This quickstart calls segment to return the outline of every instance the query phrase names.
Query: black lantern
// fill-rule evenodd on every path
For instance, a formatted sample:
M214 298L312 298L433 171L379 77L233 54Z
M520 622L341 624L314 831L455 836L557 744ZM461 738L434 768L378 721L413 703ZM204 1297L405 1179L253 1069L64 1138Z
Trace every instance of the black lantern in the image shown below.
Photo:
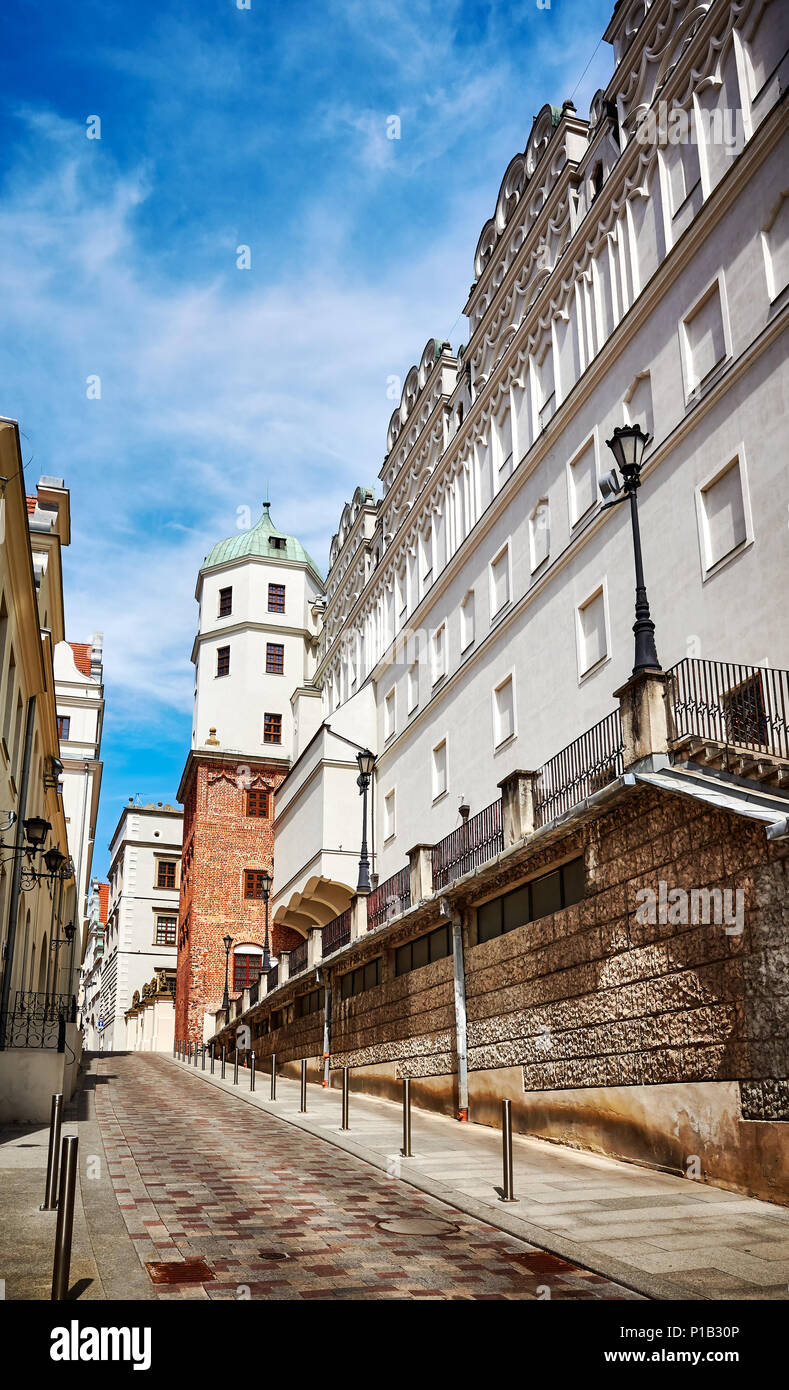
M370 869L367 844L367 795L373 770L376 760L375 756L369 749L363 748L357 754L357 762L359 769L359 775L357 781L362 797L362 834L357 887L357 894L367 894L371 893Z
M51 829L50 823L41 817L32 817L25 820L23 824L26 837L32 850L38 850L42 847L47 835Z
M661 670L654 638L655 626L651 619L644 578L637 499L644 453L652 438L637 424L615 427L613 438L606 441L623 476L621 482L615 468L603 476L599 485L602 496L606 499L605 506L610 508L629 497L635 562L636 589L634 633L635 645L634 676L645 670Z
M267 871L263 871L261 875L262 893L265 906L265 930L264 949L262 963L262 973L268 975L271 969L269 929L269 901L273 880L272 875Z
M233 938L227 933L223 939L226 955L226 962L223 1001L222 1007L226 1014L229 1012L229 987L228 983L229 961L230 950L233 943Z
M52 877L56 877L67 860L67 856L60 851L56 846L49 849L44 856L44 860L48 872Z

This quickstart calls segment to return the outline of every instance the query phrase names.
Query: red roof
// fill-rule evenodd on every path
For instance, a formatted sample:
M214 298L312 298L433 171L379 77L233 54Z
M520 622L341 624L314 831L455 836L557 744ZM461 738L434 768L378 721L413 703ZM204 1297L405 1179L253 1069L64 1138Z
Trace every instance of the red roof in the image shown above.
M74 655L75 664L80 671L89 676L91 673L90 669L91 653L92 648L90 643L79 643L69 642L68 644L71 648Z
M37 497L26 495L27 511L28 516L33 515L37 506Z
M109 883L98 883L99 897L99 919L102 924L106 924L108 913L109 891Z

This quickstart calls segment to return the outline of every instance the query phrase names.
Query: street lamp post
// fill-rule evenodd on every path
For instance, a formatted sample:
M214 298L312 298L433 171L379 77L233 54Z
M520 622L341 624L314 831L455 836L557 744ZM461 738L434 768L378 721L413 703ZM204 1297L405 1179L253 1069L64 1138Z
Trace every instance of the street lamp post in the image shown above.
M357 755L357 761L359 768L359 774L357 781L362 799L362 834L357 887L357 894L368 894L372 891L370 877L370 868L367 843L367 795L376 758L370 750L365 748L359 751Z
M229 1012L229 984L228 979L230 950L233 943L233 939L228 933L223 939L226 955L225 979L224 986L223 1003L222 1007L227 1016Z
M270 873L264 871L262 875L262 890L265 907L265 929L264 948L262 966L262 973L267 975L271 969L269 927L269 902L273 879Z
M633 675L649 670L661 670L654 637L655 625L651 618L644 577L637 498L644 452L652 437L642 431L639 424L615 427L613 438L606 441L614 456L622 475L621 482L615 468L600 479L600 492L607 500L604 509L614 506L629 497L634 550L636 583L635 598L635 621L633 625L635 640L635 655Z

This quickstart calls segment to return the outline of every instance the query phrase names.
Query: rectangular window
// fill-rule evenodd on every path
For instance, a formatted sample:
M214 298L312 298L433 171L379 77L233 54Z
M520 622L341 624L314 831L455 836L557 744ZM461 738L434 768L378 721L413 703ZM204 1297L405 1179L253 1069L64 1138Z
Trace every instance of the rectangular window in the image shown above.
M217 649L217 668L216 672L217 676L227 676L230 672L230 646L224 646Z
M249 789L246 795L246 816L260 818L270 818L270 792L265 789Z
M239 995L244 989L249 988L259 980L261 972L261 965L262 959L260 954L236 952L233 957L233 992Z
M264 743L273 744L281 744L282 740L282 717L280 714L268 713L264 713Z
M57 731L59 740L68 740L70 729L70 716L57 716Z
M372 961L340 977L340 997L344 1000L376 986L380 983L380 975L381 957L377 957Z
M408 712L409 714L417 708L419 701L419 666L418 661L414 661L408 671Z
M508 604L510 597L509 558L509 546L506 544L490 564L490 600L491 618L495 617Z
M568 464L568 482L570 523L574 526L594 507L598 499L598 489L594 439L591 438L576 457Z
M232 612L232 587L227 587L219 589L219 617L230 616Z
M323 1006L323 993L321 989L316 989L296 997L295 1004L295 1017L299 1018L308 1016L321 1010Z
M705 572L710 571L722 560L742 546L748 538L745 495L739 460L735 458L714 479L699 490L698 499L698 517L700 525Z
M515 709L513 680L512 676L508 676L493 692L494 708L494 743L496 747L510 739L515 734Z
M157 915L155 926L155 944L158 946L176 946L177 920L174 916L169 916Z
M452 954L452 938L449 926L443 926L398 948L395 953L395 975L400 976L413 970L447 957Z
M284 644L274 643L266 643L266 674L284 674Z
M477 910L477 940L479 944L581 901L585 893L584 858L579 857L556 869L480 906Z
M266 871L261 869L248 869L244 871L244 898L250 900L264 900L264 875Z
M385 698L384 707L384 737L386 741L393 736L395 732L395 688L393 687L388 693Z
M716 279L699 302L682 322L681 328L686 393L688 397L702 385L727 354L724 314L720 282Z
M384 798L384 839L386 840L394 836L395 832L395 792L393 788Z
M608 655L604 591L601 586L577 611L578 625L579 675L583 677Z
M432 634L432 679L434 685L445 675L447 658L446 624L442 623Z
M475 640L475 598L474 591L470 590L465 596L461 604L460 617L461 652L465 651Z
M162 889L175 889L176 885L176 861L172 860L157 860L157 872L156 887Z
M433 801L442 796L447 792L447 745L445 739L432 750L432 775Z
M285 585L272 583L268 584L268 612L285 613Z

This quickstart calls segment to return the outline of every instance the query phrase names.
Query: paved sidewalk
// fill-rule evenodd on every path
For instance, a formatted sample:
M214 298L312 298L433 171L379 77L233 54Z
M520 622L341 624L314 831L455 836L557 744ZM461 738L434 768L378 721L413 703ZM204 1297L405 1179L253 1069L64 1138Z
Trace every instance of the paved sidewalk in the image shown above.
M340 1132L340 1090L308 1085L307 1114L298 1114L300 1083L278 1078L276 1103L269 1100L270 1077L258 1072L255 1094L249 1095L249 1074L242 1069L235 1088L230 1064L225 1082L210 1073L167 1057L162 1062L188 1077L195 1088L211 1084L245 1104L273 1114L404 1179L408 1183L568 1261L594 1271L655 1299L789 1299L789 1209L634 1165L521 1136L514 1137L515 1205L501 1204L496 1193L501 1181L501 1142L499 1132L412 1108L412 1160L399 1160L403 1124L399 1105L350 1093L350 1133Z

